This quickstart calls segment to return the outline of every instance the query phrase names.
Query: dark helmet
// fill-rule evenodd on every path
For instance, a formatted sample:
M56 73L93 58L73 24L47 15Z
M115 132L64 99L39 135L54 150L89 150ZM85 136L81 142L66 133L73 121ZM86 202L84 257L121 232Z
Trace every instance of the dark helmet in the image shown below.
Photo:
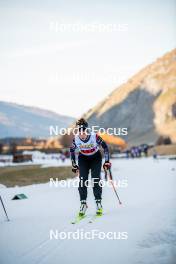
M76 123L76 125L79 129L80 130L84 130L82 131L86 130L87 127L88 129L88 124L86 120L83 118L79 119Z

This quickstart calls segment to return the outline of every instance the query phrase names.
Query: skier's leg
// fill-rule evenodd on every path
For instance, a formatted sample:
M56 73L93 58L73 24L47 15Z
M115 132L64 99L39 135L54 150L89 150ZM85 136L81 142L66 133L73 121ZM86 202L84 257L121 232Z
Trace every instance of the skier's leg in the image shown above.
M93 182L93 191L95 199L96 200L101 200L102 196L102 188L100 180L101 180L101 172L102 160L101 153L99 152L97 152L91 162L91 174Z
M103 212L101 201L102 197L102 193L101 178L101 173L102 159L101 154L102 153L98 152L95 157L92 161L91 166L91 171L93 182L93 190L95 198L96 206L96 214L97 216L101 216Z
M80 200L82 201L86 201L87 197L87 190L86 181L88 180L89 168L89 163L83 155L79 155L78 161L79 169L79 181L80 179L79 183L78 192L79 190Z

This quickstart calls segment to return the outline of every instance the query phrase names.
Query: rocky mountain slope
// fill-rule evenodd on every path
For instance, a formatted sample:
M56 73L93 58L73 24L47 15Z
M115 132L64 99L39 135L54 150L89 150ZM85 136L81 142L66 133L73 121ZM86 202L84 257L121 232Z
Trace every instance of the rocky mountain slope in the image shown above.
M88 119L89 123L93 125L97 124L102 127L128 127L128 135L123 137L127 142L132 144L149 143L154 143L160 135L170 137L173 142L176 142L176 66L176 48L166 54L155 62L147 66L131 78L125 83L118 87L107 97L84 115L84 118Z

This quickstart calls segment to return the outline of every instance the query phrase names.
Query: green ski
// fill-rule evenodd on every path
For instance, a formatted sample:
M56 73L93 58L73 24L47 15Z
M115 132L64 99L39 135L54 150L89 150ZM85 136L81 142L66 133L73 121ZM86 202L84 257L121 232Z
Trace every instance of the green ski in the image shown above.
M89 223L92 223L97 219L103 216L102 212L101 214L95 214L89 221Z
M86 215L81 215L83 216L77 215L79 216L76 216L75 220L70 223L75 224L77 224L78 223L85 218L86 218Z

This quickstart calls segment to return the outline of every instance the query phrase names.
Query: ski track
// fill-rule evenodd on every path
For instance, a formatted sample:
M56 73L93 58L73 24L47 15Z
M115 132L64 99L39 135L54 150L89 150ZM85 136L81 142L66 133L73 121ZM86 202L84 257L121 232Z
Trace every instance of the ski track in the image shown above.
M40 258L35 262L32 263L37 264L43 262L44 259L45 261L46 256L50 256L50 252L51 253L62 246L67 240L60 240L60 242L57 241L59 240L54 240L56 245L57 246L53 246L52 244L52 248L45 251L45 254L41 255L39 251L42 250L42 251L45 250L45 247L48 247L48 243L52 241L49 239L45 239L39 243L36 244L26 252L23 254L18 256L21 260L22 263L24 263L25 259L33 254L35 254L35 258L40 255ZM59 232L68 231L74 232L75 231L79 228L82 228L90 224L89 223L88 221L91 219L92 215L87 215L85 219L81 220L79 223L75 224L71 224L71 222L60 229Z
M70 224L74 218L73 213L76 213L79 207L79 198L77 189L73 188L67 189L50 189L47 184L14 188L4 188L0 190L10 216L10 222L5 222L1 219L0 228L2 227L2 239L0 239L1 252L0 259L0 264L53 264L60 263L69 264L75 262L79 264L83 262L79 258L80 250L84 255L89 249L97 255L93 256L88 254L84 264L97 263L102 258L101 263L105 264L109 261L113 264L117 263L117 259L120 264L132 264L147 263L147 257L150 253L150 263L155 263L170 264L172 259L172 241L174 238L170 234L174 234L176 219L173 213L176 198L175 189L176 178L175 175L175 162L167 160L159 160L156 162L151 158L138 160L112 160L113 175L114 179L122 180L127 178L128 182L128 188L116 188L122 202L122 207L118 202L112 188L105 187L103 191L103 205L105 212L100 219L95 219L92 223L88 223L94 214L95 207L92 190L88 190L88 206L87 217L76 224ZM73 232L79 229L84 229L84 231L89 231L95 228L105 232L109 231L128 231L130 238L126 241L120 242L104 240L103 242L98 240L90 241L76 241L65 239L49 239L49 230L53 229L59 232ZM27 194L28 199L21 201L11 201L11 197L17 192ZM22 239L26 236L27 240L23 242L17 239ZM5 215L0 211L0 218ZM153 241L157 240L157 248ZM164 234L159 236L153 234ZM166 254L162 253L166 250Z
M21 256L20 257L24 258L28 257L32 254L33 259L37 260L36 261L32 260L32 262L33 264L37 264L45 262L48 258L50 258L55 251L59 249L66 243L68 243L68 241L66 240L61 240L59 241L55 239L56 240L53 240L54 243L51 243L49 247L47 243L52 241L49 239L44 240L46 241L40 243L37 247L38 248L34 248L34 250L30 250L29 253ZM82 220L78 223L74 225L70 223L71 224L67 224L66 226L59 230L57 231L68 231L73 232L77 230L78 228L82 228L88 225L89 223L87 222L89 218L89 216L86 217L86 218ZM24 263L24 259L22 259L22 263ZM48 248L43 248L43 246ZM43 250L45 252L42 254Z
M62 240L58 242L58 240L55 240L55 246L49 247L51 248L42 255L40 255L40 258L35 262L34 263L34 264L45 263L49 258L50 260L51 256L53 256L55 251L61 248L67 243L68 243L68 240ZM69 231L73 232L77 230L78 228L82 228L84 227L89 223L83 221L87 219L86 218L83 220L81 220L81 222L77 224L76 223L74 227L70 229L69 227L64 230L61 231ZM50 261L49 259L48 264Z
M65 244L68 244L69 246L70 247L66 246L67 250L67 255L68 253L68 252L72 250L73 247L69 245L69 240L63 240L58 243L57 241L57 245L48 252L43 256L41 256L40 260L34 263L34 264L38 264L43 263L41 264L55 263L55 256L56 258L59 252L58 250L61 250L64 245L65 247ZM92 219L87 217L79 223L77 224L75 224L75 228L68 231L76 231L78 229L84 228L92 225L99 220L97 219L91 223L90 224L89 220ZM53 262L51 261L53 258ZM84 223L81 222L85 221L84 222Z
M35 251L41 248L43 248L43 246L47 245L48 242L50 242L50 239L46 239L42 240L40 243L34 244L36 245L26 251L24 254L17 256L21 258L25 258L30 255ZM66 231L68 227L69 226L65 226L61 229L59 230L61 231Z

